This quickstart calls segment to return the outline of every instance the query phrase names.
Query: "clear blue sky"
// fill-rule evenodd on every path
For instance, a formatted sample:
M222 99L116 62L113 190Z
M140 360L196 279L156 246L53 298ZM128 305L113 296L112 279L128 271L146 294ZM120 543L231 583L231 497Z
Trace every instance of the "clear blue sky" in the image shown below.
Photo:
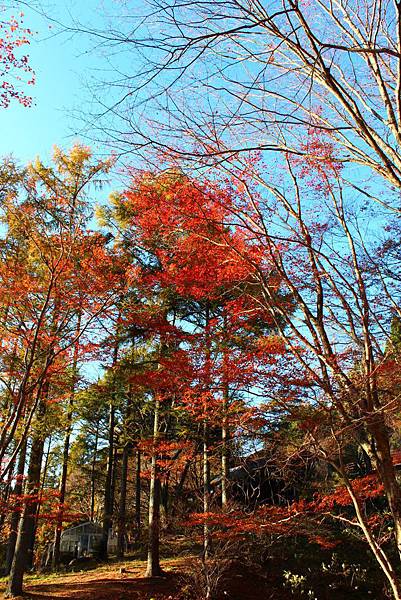
M86 53L84 37L73 37L66 34L56 35L57 26L49 27L49 22L34 11L24 8L24 25L35 31L29 49L30 62L36 73L36 85L27 87L26 92L34 97L34 106L26 108L14 101L8 109L0 109L0 157L11 153L24 164L39 155L45 159L49 157L54 144L67 148L77 137L73 135L78 128L75 124L70 112L83 108L89 97L85 89L84 82L98 65L96 57L91 53ZM66 22L70 21L70 15L94 26L101 26L103 15L99 0L82 0L78 3L74 0L56 0L47 10L49 15ZM18 11L10 11L10 14L18 14Z

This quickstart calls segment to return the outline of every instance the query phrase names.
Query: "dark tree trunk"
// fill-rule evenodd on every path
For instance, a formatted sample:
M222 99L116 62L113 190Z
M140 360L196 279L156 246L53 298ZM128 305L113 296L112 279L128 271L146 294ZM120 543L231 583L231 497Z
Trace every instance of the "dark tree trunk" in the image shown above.
M77 340L74 347L74 351L72 369L72 380L71 391L67 411L67 427L64 440L62 468L59 485L59 507L56 524L54 538L53 556L52 565L54 569L58 569L60 562L60 548L61 536L64 512L64 507L66 491L70 444L72 424L78 371L79 341ZM77 316L77 321L76 334L78 337L81 329L81 311Z
M114 446L113 460L112 467L112 481L110 495L111 495L111 499L112 513L114 513L114 502L115 496L116 486L118 471L118 463L119 459L118 450L115 444Z
M229 438L228 411L229 395L228 383L224 382L223 399L223 412L221 436L222 445L221 462L221 499L222 507L225 508L227 504L228 496L229 470L229 448L228 450Z
M207 515L210 511L210 467L209 444L209 425L207 420L208 410L208 403L207 396L205 396L204 407L204 411L205 417L203 423L203 512ZM206 346L205 353L205 383L206 391L209 392L211 385L211 343L209 327L210 327L210 309L207 303L205 311L205 342ZM203 536L203 559L205 563L208 560L211 548L211 537L210 526L205 518Z
M120 559L124 556L126 535L126 508L127 486L128 463L130 451L128 443L126 444L123 451L121 470L120 499L119 497L118 529L117 550L117 555Z
M34 533L31 539L31 546L28 553L30 561L27 565L27 570L33 568L34 546L36 538L36 532L41 509L42 506L43 492L45 486L51 445L52 437L51 439L51 435L49 438L45 461L44 462L42 470L42 474L40 487L38 497L37 507L35 519L35 528Z
M227 333L227 317L224 313L223 321L224 325L223 356L223 395L222 418L222 425L221 438L222 442L221 465L221 498L222 508L226 508L228 497L229 471L229 441L230 433L228 419L228 413L230 393L229 384L228 344Z
M207 515L210 511L210 472L209 449L209 435L207 423L204 423L203 452L203 512ZM204 524L203 551L203 557L206 562L209 557L211 548L211 538L210 527L206 519Z
M62 469L60 477L59 490L59 507L54 537L54 545L53 550L52 565L54 569L58 569L60 564L60 547L62 527L63 522L64 508L68 470L69 453L71 433L71 428L73 405L73 401L71 398L69 405L67 419L68 419L67 430L64 440Z
M106 476L103 507L102 526L102 536L99 547L99 558L106 561L108 557L108 538L112 525L114 497L114 462L115 464L114 447L115 419L115 391L113 391L109 406L108 441L108 454ZM117 364L118 356L118 347L119 349L118 339L116 339L114 349L112 365L113 367ZM117 329L116 334L119 334Z
M20 510L15 510L12 514L10 524L10 531L7 544L6 557L6 575L10 574L17 538L18 530L18 526L20 518ZM24 483L23 481L25 468L27 447L27 442L25 441L21 447L19 455L16 478L16 481L13 490L13 495L17 497L22 495Z
M374 422L370 425L370 429L373 435L375 443L376 466L383 484L388 503L391 511L394 523L394 535L399 555L401 557L401 491L396 474L392 459L387 425L381 415L376 417Z
M115 416L114 399L111 400L109 410L109 424L108 429L109 433L108 448L108 455L106 476L103 507L102 530L102 538L100 542L99 553L99 558L102 560L107 560L108 556L107 548L109 532L112 526L113 510L113 474L114 452L114 440Z
M179 482L176 489L176 493L181 494L184 487L185 482L187 478L189 471L193 458L191 458L186 461L182 472L180 478Z
M93 453L91 472L91 500L90 515L90 519L93 523L94 519L94 515L95 495L96 473L96 468L95 470L96 465L98 445L99 429L99 423L97 423L96 429L95 440L94 455Z
M5 486L2 495L2 502L3 506L8 506L12 487L12 483L14 476L16 457L12 461L12 463L10 467L6 485ZM5 520L7 515L5 510L0 516L0 533L4 526Z
M23 577L28 565L32 563L32 551L35 532L36 519L38 504L38 497L40 489L41 479L41 468L44 446L44 442L43 423L42 427L38 424L37 429L32 441L25 494L32 497L31 501L26 502L19 524L16 546L11 568L6 597L10 597L21 596L23 591ZM38 413L40 422L45 414L45 405L42 400L38 408Z
M160 484L160 506L162 515L163 529L168 529L169 525L169 484L168 480Z
M141 452L138 447L136 457L136 468L135 491L135 516L136 534L136 538L138 541L141 537Z

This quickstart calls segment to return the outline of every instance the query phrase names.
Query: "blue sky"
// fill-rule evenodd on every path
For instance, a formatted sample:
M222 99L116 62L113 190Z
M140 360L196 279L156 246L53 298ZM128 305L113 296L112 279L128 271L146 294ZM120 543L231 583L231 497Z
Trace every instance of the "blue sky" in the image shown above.
M97 67L96 58L92 53L85 52L84 38L65 34L57 34L57 25L49 27L50 23L43 17L31 10L25 9L24 25L35 32L28 50L31 65L36 72L36 84L27 88L26 92L34 97L34 106L26 108L14 102L6 109L0 110L0 156L11 154L23 164L39 155L46 160L50 156L54 143L66 148L77 139L76 132L79 128L71 116L72 111L83 108L89 97L85 89L84 81L91 75L91 71ZM101 25L102 15L98 0L85 0L81 2L57 0L48 10L49 15L68 23L71 15L94 26ZM18 14L17 10L9 14Z

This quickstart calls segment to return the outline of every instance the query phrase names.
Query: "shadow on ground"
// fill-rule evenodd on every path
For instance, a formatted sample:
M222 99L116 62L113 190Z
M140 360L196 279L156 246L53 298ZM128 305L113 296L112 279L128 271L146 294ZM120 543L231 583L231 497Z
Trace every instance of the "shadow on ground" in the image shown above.
M69 581L65 580L59 583L43 583L36 585L29 585L26 589L26 598L34 600L53 600L60 598L67 600L144 600L150 598L157 600L164 600L170 596L175 600L180 586L175 576L153 579L120 575L122 579L108 578L78 582Z

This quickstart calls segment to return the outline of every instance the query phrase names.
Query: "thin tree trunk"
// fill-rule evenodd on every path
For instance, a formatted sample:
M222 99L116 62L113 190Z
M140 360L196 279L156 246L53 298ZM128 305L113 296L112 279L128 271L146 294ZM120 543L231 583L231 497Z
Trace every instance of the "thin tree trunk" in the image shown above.
M372 551L376 559L383 571L392 589L394 600L401 600L401 590L399 578L391 563L382 547L377 542L372 535L370 528L366 521L366 516L358 498L353 489L352 484L348 478L344 470L340 471L341 474L346 486L354 507L357 520Z
M229 441L229 430L228 417L229 397L228 354L227 317L224 313L223 322L223 370L222 374L223 378L223 394L222 417L222 424L221 439L222 443L221 466L221 501L223 510L227 504L227 491L229 480L229 451L228 447Z
M176 494L181 494L187 477L189 472L190 467L193 460L193 456L191 459L186 460L184 467L181 474L180 479L175 491Z
M210 527L207 521L207 516L210 511L210 474L209 451L209 436L207 423L204 423L203 430L203 504L203 510L205 517L203 533L203 558L206 562L210 555L211 543Z
M169 528L169 496L170 498L169 489L169 484L168 479L160 483L160 503L162 518L162 526L165 531Z
M59 486L59 507L57 517L57 521L55 529L52 563L53 569L58 569L60 564L60 549L62 526L63 522L64 508L68 470L69 453L71 433L71 426L73 410L73 400L71 396L69 403L67 418L67 431L64 440L62 469L61 472Z
M222 433L222 452L221 463L222 473L221 494L221 498L222 508L225 508L227 504L227 492L229 471L228 454L228 438L229 440L228 428L225 422L223 420Z
M112 514L114 511L114 504L116 485L117 478L118 472L118 463L119 459L118 450L115 444L114 445L113 459L112 470L111 487L110 494L111 500Z
M120 495L119 502L118 525L117 554L118 558L123 558L125 549L126 533L126 508L127 486L128 465L130 450L128 443L124 447L123 452L121 470L121 476Z
M64 440L62 469L61 472L59 486L59 507L54 537L53 556L52 563L53 569L58 569L60 564L60 548L66 490L68 470L69 455L73 415L77 377L77 373L79 350L79 340L75 341L72 369L72 380L71 391L67 411L67 427ZM81 312L79 312L77 318L76 334L78 338L81 328Z
M18 532L18 526L20 518L20 510L14 510L11 517L10 526L10 533L8 538L6 556L6 575L10 574L13 559L14 555ZM20 450L17 469L16 480L13 490L13 494L16 498L22 495L24 483L23 481L25 468L27 448L27 442L26 439Z
M222 508L225 508L227 504L227 491L229 480L229 457L228 452L229 434L228 415L229 393L229 389L227 377L225 374L224 377L223 402L222 411L223 409L221 439L222 443L221 466L221 498Z
M99 550L99 556L101 560L107 560L108 556L108 552L107 549L109 532L112 526L113 508L113 499L112 495L113 485L113 474L114 452L114 440L115 418L114 398L112 398L110 402L109 411L109 423L108 427L109 435L107 468L106 475L104 498L103 508L102 531L102 537Z
M93 522L94 520L94 516L95 494L96 472L95 471L97 455L98 444L99 430L99 421L96 426L95 443L94 452L92 460L91 475L91 500L90 517L90 521Z
M209 449L209 436L208 413L209 407L206 393L204 403L203 441L203 511L205 516L204 520L203 537L203 556L204 564L208 560L211 548L211 540L210 527L207 520L207 516L210 511L210 472ZM209 326L210 328L210 311L208 303L205 312L205 340L206 344L205 359L205 380L206 392L209 393L211 381L211 344Z
M135 494L135 513L136 535L136 539L140 541L141 535L141 452L138 447L136 457L136 471Z
M221 498L222 508L225 508L227 504L227 492L229 476L228 446L229 435L228 428L226 422L226 418L224 418L222 428L222 448L221 467L222 471L221 494Z
M113 470L114 464L114 443L115 421L115 394L113 390L109 406L108 441L108 455L106 477L103 507L102 530L102 536L99 548L99 558L106 561L108 557L108 539L110 530L112 526L114 497L114 483L113 478L115 471ZM119 347L118 338L118 328L117 330L113 356L112 367L116 366L118 358L118 351ZM115 386L116 381L113 381L113 389Z
M209 448L209 434L207 421L204 422L203 445L203 511L204 515L203 538L203 548L202 563L205 580L205 599L207 600L211 599L210 560L212 540L210 526L208 522L208 514L210 511L210 471Z
M157 454L156 445L158 440L159 424L160 400L156 397L155 401L154 416L153 442L154 446L151 462L150 491L149 494L149 511L148 534L148 551L147 568L145 576L150 577L160 576L161 574L159 551L160 531L160 481L158 476L157 461Z

